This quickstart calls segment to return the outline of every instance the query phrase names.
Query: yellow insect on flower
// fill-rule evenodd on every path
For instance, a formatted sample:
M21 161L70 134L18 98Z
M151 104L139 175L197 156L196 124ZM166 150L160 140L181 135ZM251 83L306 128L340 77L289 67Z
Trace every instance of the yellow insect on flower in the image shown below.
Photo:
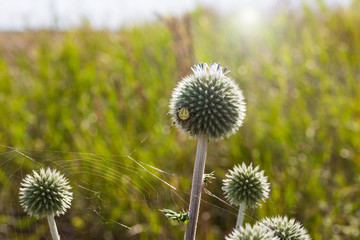
M179 119L184 121L188 119L189 119L190 115L190 114L189 110L185 107L183 107L179 109L178 114Z

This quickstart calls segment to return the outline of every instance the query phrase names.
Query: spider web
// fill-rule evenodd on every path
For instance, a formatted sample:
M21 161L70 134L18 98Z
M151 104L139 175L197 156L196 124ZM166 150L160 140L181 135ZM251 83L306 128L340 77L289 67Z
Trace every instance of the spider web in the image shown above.
M72 208L64 215L56 218L59 232L62 239L76 239L72 237L74 233L84 239L101 234L104 239L137 239L142 232L150 231L151 220L156 214L161 220L161 224L169 224L166 218L159 210L171 205L175 211L187 210L190 198L191 180L182 178L181 173L170 172L173 170L164 169L160 166L154 166L133 157L133 155L149 137L148 135L127 155L103 155L94 153L42 150L18 148L4 145L0 145L0 184L1 188L0 197L0 239L51 239L46 220L29 217L23 210L19 203L18 195L20 183L25 176L30 173L29 169L37 170L41 168L51 167L60 171L69 179L73 194ZM239 210L227 203L223 198L212 193L205 184L203 191L202 204L218 210L223 214L231 216L235 220ZM115 238L111 237L115 229L125 237ZM178 236L183 233L184 227L175 227ZM245 214L246 218L255 221L251 214ZM221 186L221 180L216 179L214 184ZM189 182L185 187L178 183L182 181ZM65 226L69 221L75 226ZM139 215L139 211L146 211ZM142 224L144 221L150 224ZM174 233L168 233L171 237Z

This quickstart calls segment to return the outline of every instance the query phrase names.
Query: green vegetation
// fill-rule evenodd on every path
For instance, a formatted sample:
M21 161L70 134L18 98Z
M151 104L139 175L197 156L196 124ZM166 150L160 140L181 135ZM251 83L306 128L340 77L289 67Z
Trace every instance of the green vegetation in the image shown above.
M0 33L0 239L38 239L48 233L47 222L30 218L22 211L18 198L19 185L25 174L44 166L50 166L64 173L73 187L74 197L71 210L67 214L56 220L60 234L66 239L183 239L184 224L169 221L158 209L172 209L178 212L188 208L191 179L196 143L173 128L168 106L172 90L183 76L190 73L190 67L199 61L218 62L232 70L228 75L237 81L244 94L247 105L247 115L238 133L223 141L209 143L206 172L215 171L217 179L206 186L207 190L223 199L222 180L230 167L242 163L258 165L264 170L271 184L270 199L260 208L247 212L245 223L252 223L266 216L285 215L300 221L314 239L357 239L360 235L360 2L355 0L350 8L329 9L321 4L313 9L305 7L300 11L281 10L256 27L245 26L231 16L223 17L211 11L200 9L180 19L164 19L156 23L124 29L117 32L95 32L88 27L63 33L46 31L21 33ZM223 239L235 226L237 210L204 192L198 227L198 239ZM175 191L165 183L175 186Z

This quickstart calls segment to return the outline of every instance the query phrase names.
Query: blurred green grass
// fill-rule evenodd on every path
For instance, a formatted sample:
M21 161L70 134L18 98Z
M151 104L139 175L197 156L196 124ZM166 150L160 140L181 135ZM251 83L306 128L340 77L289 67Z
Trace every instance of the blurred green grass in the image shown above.
M18 205L17 195L19 183L26 173L41 166L52 166L61 169L73 183L75 198L71 211L57 220L64 239L182 239L184 226L170 224L157 209L170 208L176 210L187 209L196 141L183 135L174 128L167 112L171 92L183 75L190 74L190 67L198 61L215 61L227 66L231 71L229 75L237 81L245 96L248 110L244 125L237 134L221 142L210 143L206 168L208 173L214 170L218 179L206 187L213 193L222 198L221 181L228 169L243 161L262 166L271 183L271 198L258 210L249 210L245 221L252 223L263 216L287 215L301 221L314 239L357 239L360 235L360 46L360 1L356 0L349 8L328 8L320 3L316 8L303 7L301 12L283 9L255 29L241 24L232 16L222 16L211 10L199 9L179 19L165 18L155 23L121 29L117 32L94 31L89 27L62 33L48 31L0 34L0 200L0 237L12 239L38 239L49 234L45 221L28 218ZM198 229L198 239L220 239L230 232L236 221L236 210L205 194ZM179 190L175 191L148 172L163 179ZM34 160L29 159L10 147L14 147ZM118 223L130 226L132 230L121 227ZM167 172L159 172L146 164Z

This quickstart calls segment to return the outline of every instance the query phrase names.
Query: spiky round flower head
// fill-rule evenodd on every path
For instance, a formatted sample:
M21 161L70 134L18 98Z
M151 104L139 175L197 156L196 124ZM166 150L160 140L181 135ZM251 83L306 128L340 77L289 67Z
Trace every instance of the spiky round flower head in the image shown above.
M259 171L259 166L253 168L252 165L246 166L244 162L240 167L240 165L236 166L226 174L227 178L223 180L223 185L222 189L225 191L225 196L232 205L239 206L242 202L246 202L249 207L254 207L258 204L260 204L260 200L264 201L268 198L270 185L267 181L267 177L264 175L264 171Z
M246 224L245 228L241 227L239 228L241 229L234 229L232 233L225 237L226 240L278 240L280 239L275 236L274 236L272 232L268 231L268 229L259 225L255 225L252 227L248 224Z
M226 76L226 70L218 64L212 64L211 61L209 66L205 63L200 63L192 68L193 74L182 79L172 93L172 97L170 103L170 113L174 115L174 120L179 128L185 132L189 132L190 136L196 137L205 133L211 139L219 140L234 134L241 125L245 116L246 109L243 95L238 86L230 78Z
M68 185L68 180L61 174L58 171L47 168L47 170L41 169L39 173L33 170L33 175L29 174L22 180L19 196L20 194L20 202L24 209L30 216L34 216L38 218L42 218L50 215L54 215L58 216L65 213L70 206L72 198L72 192L68 191L72 188Z
M283 217L277 216L278 217L266 218L262 220L258 223L256 224L259 225L266 226L269 231L270 232L271 232L280 239L283 240L310 240L311 238L306 229L298 222L294 219L288 219L287 216Z

